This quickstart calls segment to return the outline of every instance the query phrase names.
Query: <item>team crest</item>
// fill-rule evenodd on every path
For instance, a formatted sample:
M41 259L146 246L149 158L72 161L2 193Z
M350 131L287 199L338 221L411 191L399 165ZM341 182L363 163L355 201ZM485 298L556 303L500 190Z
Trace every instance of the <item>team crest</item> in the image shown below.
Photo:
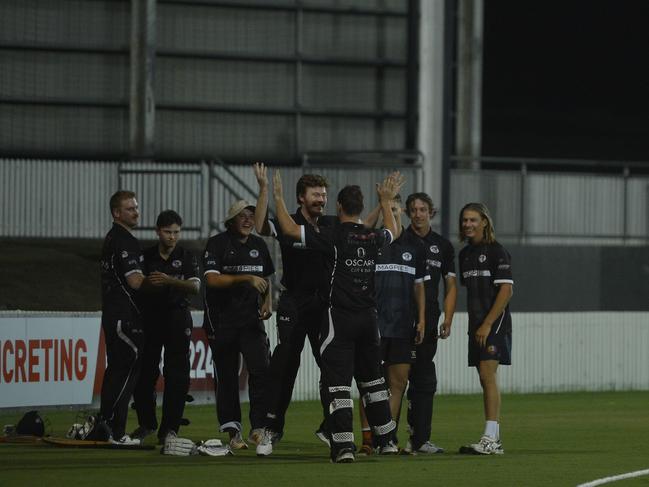
M176 260L172 261L172 266L175 268L180 268L182 266L182 262L179 260Z
M435 245L431 245L429 249L430 249L431 252L436 254L439 253L439 248Z
M255 258L257 258L259 255L259 253L257 249L252 249L249 253L250 257Z
M497 353L497 347L493 345L489 345L486 349L487 353L488 353L491 355L496 355Z
M121 256L123 258L127 258L128 256L128 252L126 251L122 251Z
M192 332L190 328L186 328L184 332L186 336L190 337Z
M486 255L484 254L480 254L478 258L478 259L480 263L484 263L486 260Z
M207 252L206 250L204 257L207 258L208 258L209 254L208 250Z
M404 252L402 255L402 259L407 262L411 261L412 259L412 255L408 252Z
M363 247L359 247L358 249L357 247L357 254L359 258L364 258L366 254L366 252L364 248Z

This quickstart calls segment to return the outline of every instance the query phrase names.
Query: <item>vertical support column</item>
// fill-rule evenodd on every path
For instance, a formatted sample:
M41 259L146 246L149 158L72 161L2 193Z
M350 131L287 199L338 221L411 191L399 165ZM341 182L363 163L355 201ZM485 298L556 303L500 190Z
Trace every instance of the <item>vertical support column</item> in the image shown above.
M480 168L481 147L482 87L484 8L483 0L458 0L458 33L457 37L458 47L456 131L456 151L459 158L458 167L476 170Z
M445 0L427 0L420 3L419 46L419 108L418 147L424 156L423 181L423 191L429 194L438 207L442 198L444 102L444 67ZM442 211L446 205L442 204Z
M420 14L420 0L408 0L408 22L407 37L408 35L407 62L406 110L405 145L406 149L413 150L417 148L418 101L419 81L418 74L419 42L420 28L419 24Z
M302 66L303 46L303 33L304 13L302 7L301 2L297 2L295 14L295 30L294 34L295 52L295 64L294 99L294 103L295 115L294 119L295 141L295 158L299 159L302 152L302 125L303 121L302 112L303 65Z
M153 83L154 79L156 15L156 0L131 0L131 29L130 62L130 156L134 159L152 159L154 155L154 138L155 104Z

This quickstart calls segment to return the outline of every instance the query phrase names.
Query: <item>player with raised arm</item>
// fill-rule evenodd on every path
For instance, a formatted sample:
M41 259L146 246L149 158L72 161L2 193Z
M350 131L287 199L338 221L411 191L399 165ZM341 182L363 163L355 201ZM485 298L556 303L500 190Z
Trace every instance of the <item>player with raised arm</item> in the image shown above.
M500 438L500 423L501 398L497 382L497 369L499 364L511 365L512 323L508 305L513 293L513 282L510 255L501 244L496 241L493 223L487 207L481 203L469 203L462 208L459 218L459 230L460 240L468 243L459 254L460 281L467 289L467 306L469 318L468 339L468 365L477 368L483 393L484 414L486 422L483 435L478 443L462 447L459 452L486 455L505 453Z
M261 235L270 235L276 238L280 245L283 269L281 283L284 288L280 296L276 317L278 337L278 343L273 352L270 363L268 385L266 389L266 434L257 445L257 454L263 456L271 455L274 445L283 435L286 414L291 398L300 363L300 358L307 336L316 363L320 368L319 337L321 323L326 319L328 288L324 258L323 254L308 248L285 235L277 220L268 218L268 186L267 167L262 163L255 163L253 169L260 188L255 215L256 230ZM316 230L337 224L337 217L324 215L327 198L328 183L323 176L312 174L301 175L296 185L296 198L298 207L291 217L299 224L310 226ZM319 439L329 444L324 418L316 433ZM328 406L323 404L323 418Z
M423 340L425 328L425 296L424 283L429 277L426 271L425 249L421 240L409 232L402 231L401 235L389 246L379 250L376 267L376 292L378 323L381 340L381 352L385 376L390 393L390 408L393 419L399 424L402 400L408 381L410 368L416 357L416 346ZM374 449L371 432L361 403L361 418L363 441L360 453L371 454ZM391 207L397 226L401 228L401 195L397 195L391 203ZM377 212L372 211L365 222L375 224Z
M400 233L389 205L398 192L399 186L391 176L376 186L386 228L379 231L366 228L359 217L363 209L363 195L358 186L347 186L338 193L337 208L340 224L334 227L317 230L308 225L298 225L289 214L284 202L281 178L278 171L274 175L273 195L276 204L277 218L284 233L291 238L324 254L330 282L328 320L323 324L320 348L323 380L330 410L328 421L331 433L331 460L336 463L354 462L354 443L352 419L351 379L356 378L380 454L393 454L399 451L391 440L396 425L391 417L388 402L389 395L380 368L380 346L376 315L374 280L378 250L390 244Z

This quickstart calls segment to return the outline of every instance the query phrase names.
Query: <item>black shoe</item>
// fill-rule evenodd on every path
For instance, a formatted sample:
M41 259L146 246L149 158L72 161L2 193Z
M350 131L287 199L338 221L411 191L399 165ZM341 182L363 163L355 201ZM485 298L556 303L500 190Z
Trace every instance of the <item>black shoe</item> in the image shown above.
M332 460L333 463L353 463L355 460L355 456L353 450L350 448L343 448L337 454L335 459Z

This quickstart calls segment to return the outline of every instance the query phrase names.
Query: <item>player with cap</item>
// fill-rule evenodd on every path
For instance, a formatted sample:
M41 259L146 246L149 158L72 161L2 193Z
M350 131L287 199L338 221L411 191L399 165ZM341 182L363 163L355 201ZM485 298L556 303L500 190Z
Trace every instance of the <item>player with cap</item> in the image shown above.
M204 322L214 362L217 415L221 432L229 432L231 449L248 448L242 437L241 412L239 397L239 353L243 355L249 374L250 419L251 429L249 440L258 443L263 435L265 413L263 403L269 360L269 344L263 321L271 316L271 295L268 277L274 273L274 267L266 244L261 237L253 234L255 206L241 199L230 207L225 222L227 230L208 239L203 259L204 277L206 288Z

